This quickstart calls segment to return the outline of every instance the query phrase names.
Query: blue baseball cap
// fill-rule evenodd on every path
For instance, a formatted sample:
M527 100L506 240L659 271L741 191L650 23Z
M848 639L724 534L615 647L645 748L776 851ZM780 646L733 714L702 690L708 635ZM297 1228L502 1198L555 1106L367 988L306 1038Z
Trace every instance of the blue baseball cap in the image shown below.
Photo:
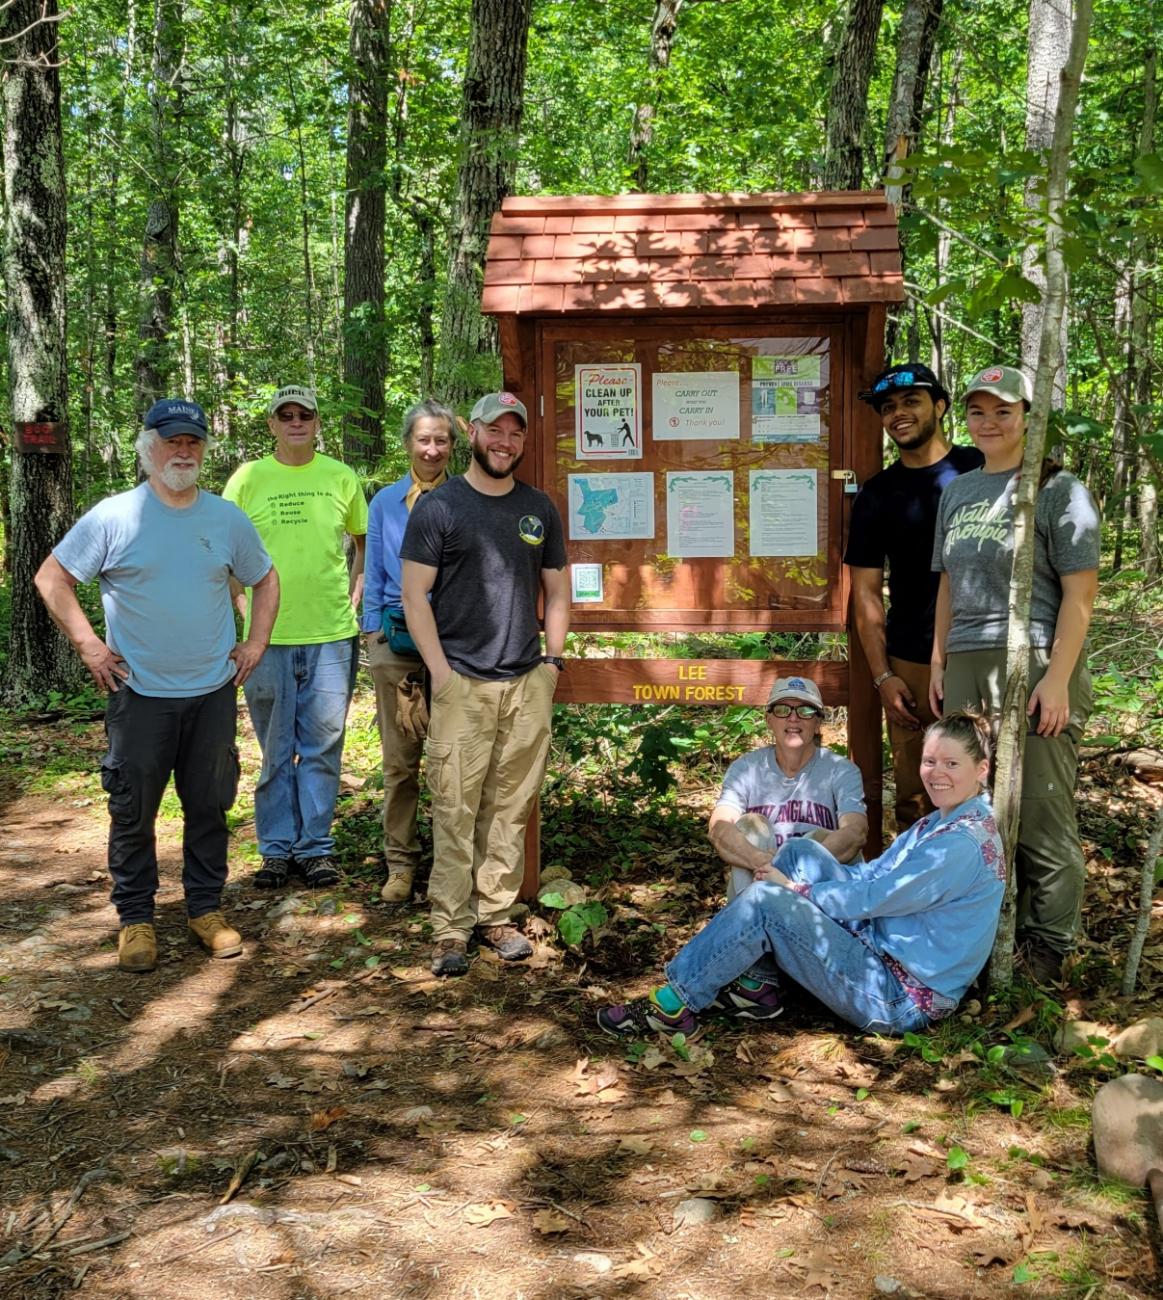
M195 402L182 398L165 398L155 402L144 418L144 428L155 430L161 438L166 439L183 434L195 436L205 440L209 437L205 411Z

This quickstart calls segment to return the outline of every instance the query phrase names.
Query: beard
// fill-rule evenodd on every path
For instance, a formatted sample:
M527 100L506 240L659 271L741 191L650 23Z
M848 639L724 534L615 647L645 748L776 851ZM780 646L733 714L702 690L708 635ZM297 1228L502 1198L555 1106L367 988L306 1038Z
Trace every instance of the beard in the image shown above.
M905 432L899 438L889 431L889 435L899 448L910 450L916 450L925 446L936 434L938 430L938 422L936 413L932 412L927 420L923 421L918 419L913 428Z
M157 477L171 492L183 492L195 486L200 472L200 466L196 464L191 466L181 465L170 462L161 470L157 472Z
M523 451L514 457L505 469L500 470L490 465L488 461L488 452L474 442L471 447L473 459L488 476L495 479L501 480L512 475L523 459Z

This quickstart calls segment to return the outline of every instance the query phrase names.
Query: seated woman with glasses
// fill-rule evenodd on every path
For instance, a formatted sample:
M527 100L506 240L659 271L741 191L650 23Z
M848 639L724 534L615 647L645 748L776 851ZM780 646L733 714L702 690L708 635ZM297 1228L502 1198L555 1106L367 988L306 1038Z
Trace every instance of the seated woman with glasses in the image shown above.
M721 859L731 867L728 885L728 901L752 883L755 872L768 866L775 851L792 838L805 835L823 844L838 862L856 861L867 837L868 827L861 772L854 763L819 744L825 707L817 684L809 678L793 677L777 679L767 701L766 721L773 743L751 751L731 764L709 823L709 837Z
M801 836L787 841L768 865L754 872L755 880L678 952L666 969L667 982L640 999L599 1010L598 1026L616 1037L634 1037L653 1030L670 1034L696 1031L700 1012L717 1011L748 1020L771 1020L782 1011L777 975L755 978L755 963L765 958L844 1019L865 1032L896 1034L920 1030L951 1013L987 961L995 937L1006 875L1001 840L984 788L990 767L989 723L980 715L959 710L937 720L926 731L921 764L922 781L936 810L901 834L879 859L843 867L823 845Z

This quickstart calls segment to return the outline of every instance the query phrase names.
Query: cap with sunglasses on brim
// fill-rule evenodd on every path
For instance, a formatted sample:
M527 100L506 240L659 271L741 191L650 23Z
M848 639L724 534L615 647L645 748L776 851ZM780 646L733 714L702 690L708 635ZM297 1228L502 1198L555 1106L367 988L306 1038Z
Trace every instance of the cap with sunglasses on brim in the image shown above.
M313 413L317 413L318 407L316 395L312 389L298 385L287 385L278 390L271 399L268 409L269 415L275 415L282 406L294 403Z
M815 707L822 713L824 706L819 688L813 680L797 676L776 679L765 706L769 709L775 704L792 701L809 704Z
M858 397L879 411L881 404L892 394L912 389L922 389L928 391L934 400L944 400L947 408L950 402L949 394L935 374L930 368L920 363L902 363L886 368L873 382L869 389L859 393Z
M978 372L968 383L962 397L963 402L975 393L982 392L991 394L1006 402L1014 403L1021 401L1032 403L1032 384L1028 376L1022 371L1014 367L998 366L989 366Z

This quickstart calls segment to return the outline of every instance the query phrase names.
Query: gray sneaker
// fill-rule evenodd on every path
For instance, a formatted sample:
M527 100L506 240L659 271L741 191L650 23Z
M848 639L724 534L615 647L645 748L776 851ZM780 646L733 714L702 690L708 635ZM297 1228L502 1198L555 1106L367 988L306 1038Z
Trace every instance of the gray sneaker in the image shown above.
M445 939L438 942L434 950L430 968L432 973L437 976L462 976L468 972L467 946L464 941L456 939Z
M532 956L533 948L530 942L512 925L503 924L494 926L482 927L478 931L482 942L493 950L505 961L520 961Z

